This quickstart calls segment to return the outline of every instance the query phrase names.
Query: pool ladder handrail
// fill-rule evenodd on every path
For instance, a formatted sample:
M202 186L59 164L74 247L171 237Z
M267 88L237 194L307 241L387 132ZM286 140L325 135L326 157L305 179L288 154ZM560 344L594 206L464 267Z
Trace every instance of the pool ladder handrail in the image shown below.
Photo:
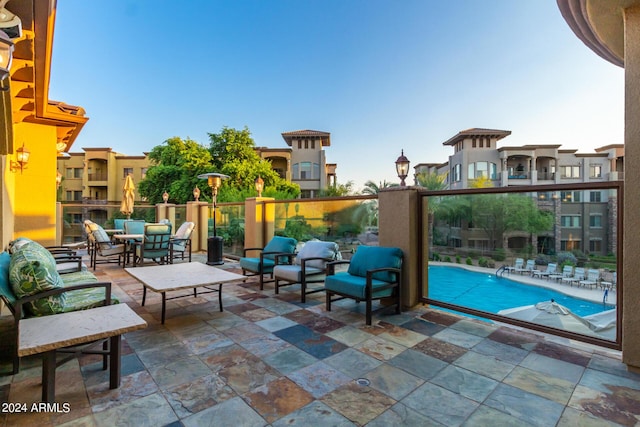
M498 268L499 269L495 271L497 272L495 273L497 277L502 277L505 272L508 271L508 266L506 265L502 265L502 266Z

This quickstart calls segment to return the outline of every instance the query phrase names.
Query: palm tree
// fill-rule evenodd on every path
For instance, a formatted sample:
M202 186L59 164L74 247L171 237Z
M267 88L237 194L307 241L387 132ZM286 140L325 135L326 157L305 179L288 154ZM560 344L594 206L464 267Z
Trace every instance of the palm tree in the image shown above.
M396 187L400 184L388 182L384 180L378 184L371 180L365 181L364 187L361 194L370 195L378 195L380 191L385 188Z

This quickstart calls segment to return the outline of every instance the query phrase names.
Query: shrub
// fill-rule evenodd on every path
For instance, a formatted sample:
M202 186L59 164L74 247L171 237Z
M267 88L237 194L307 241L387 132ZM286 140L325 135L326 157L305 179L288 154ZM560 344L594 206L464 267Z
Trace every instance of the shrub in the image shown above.
M480 257L478 261L478 265L481 267L488 267L488 259L483 257Z
M472 259L471 257L467 257L466 260L466 264L469 265L473 265Z
M456 263L460 264L461 263L461 259L460 255L456 255Z
M451 262L451 260L450 256L446 256L445 258L445 262Z
M557 261L558 267L563 267L566 265L576 266L578 261L577 260L576 256L572 253L568 252L560 252L557 257Z
M493 254L493 259L496 261L504 261L506 258L506 252L504 248L499 248L495 250Z
M433 260L436 261L440 261L441 259L441 257L439 253L433 253Z
M535 259L535 264L538 265L548 265L551 260L549 256L542 254L538 254Z

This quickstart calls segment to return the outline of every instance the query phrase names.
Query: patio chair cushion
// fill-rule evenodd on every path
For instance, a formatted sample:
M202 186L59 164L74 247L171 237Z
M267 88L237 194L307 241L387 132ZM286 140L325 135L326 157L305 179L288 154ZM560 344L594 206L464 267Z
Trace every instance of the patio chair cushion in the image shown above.
M180 252L184 252L187 248L187 240L190 239L192 232L195 227L195 222L184 222L178 229L176 233L172 238L172 246L174 251Z
M346 294L356 298L364 300L366 297L365 293L366 285L366 276L353 275L346 272L339 272L334 275L327 276L325 280L325 289L337 292L341 294ZM390 296L394 293L394 288L389 288L379 291L375 290L380 287L388 286L390 284L386 281L375 279L372 279L372 298L378 298Z
M349 263L348 273L355 276L365 277L368 270L383 268L401 268L403 253L399 248L391 247L359 246L356 252ZM396 276L391 272L384 271L372 274L374 279L385 282L393 282Z
M125 234L144 234L144 230L145 222L144 220L128 220L124 222L124 226Z
M239 262L241 267L247 271L256 272L260 271L260 258L241 258ZM265 255L263 262L263 273L271 273L275 264L275 260L271 259L267 259Z
M10 284L9 277L10 265L11 259L11 255L7 252L2 252L0 255L0 295L4 296L8 299L11 304L15 303L16 299Z
M321 241L317 240L312 240L305 243L301 250L297 254L293 264L300 265L303 259L320 257L332 260L337 260L340 253L338 244L334 242ZM313 260L306 263L307 271L309 267L325 270L327 261L321 260Z
M63 287L64 283L56 268L55 260L48 250L36 242L28 242L15 251L11 258L9 270L9 276L12 289L17 298L21 298L49 290ZM66 296L61 294L36 300L28 304L27 308L33 315L47 315L61 312L64 305Z
M271 241L264 247L263 252L294 253L296 248L297 240L292 238L286 237L276 236L271 239ZM267 254L263 256L265 260L274 260L275 256L272 254Z
M286 280L286 281L298 283L302 281L302 271L300 265L279 265L275 267L274 272L278 279ZM325 268L306 267L305 270L306 276L314 276L325 273Z

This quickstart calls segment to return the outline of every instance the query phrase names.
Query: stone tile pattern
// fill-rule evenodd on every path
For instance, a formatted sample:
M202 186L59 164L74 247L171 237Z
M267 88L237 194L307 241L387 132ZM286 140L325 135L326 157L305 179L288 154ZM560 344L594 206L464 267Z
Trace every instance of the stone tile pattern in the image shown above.
M0 426L27 425L51 426L68 425L98 426L125 425L148 426L305 426L310 425L363 426L556 425L631 426L640 424L640 375L627 372L618 352L507 328L419 306L399 316L382 312L374 317L374 325L366 327L362 307L347 299L333 305L332 312L325 312L322 292L308 297L306 304L301 304L295 286L288 287L275 296L272 285L259 292L256 278L223 285L224 312L219 312L216 294L192 296L168 302L166 325L160 325L160 296L148 293L146 307L140 307L142 286L117 266L106 265L96 273L100 280L113 281L115 294L148 322L147 329L124 334L122 353L122 385L117 390L108 390L108 372L101 369L101 358L85 354L62 365L57 371L57 402L61 404L59 411L30 411L32 403L39 402L41 365L39 357L23 357L20 373L11 377L7 348L0 345L0 402L26 404L27 413L0 412ZM1 333L5 336L11 318L4 313L0 320ZM237 265L229 260L222 268L238 273Z

